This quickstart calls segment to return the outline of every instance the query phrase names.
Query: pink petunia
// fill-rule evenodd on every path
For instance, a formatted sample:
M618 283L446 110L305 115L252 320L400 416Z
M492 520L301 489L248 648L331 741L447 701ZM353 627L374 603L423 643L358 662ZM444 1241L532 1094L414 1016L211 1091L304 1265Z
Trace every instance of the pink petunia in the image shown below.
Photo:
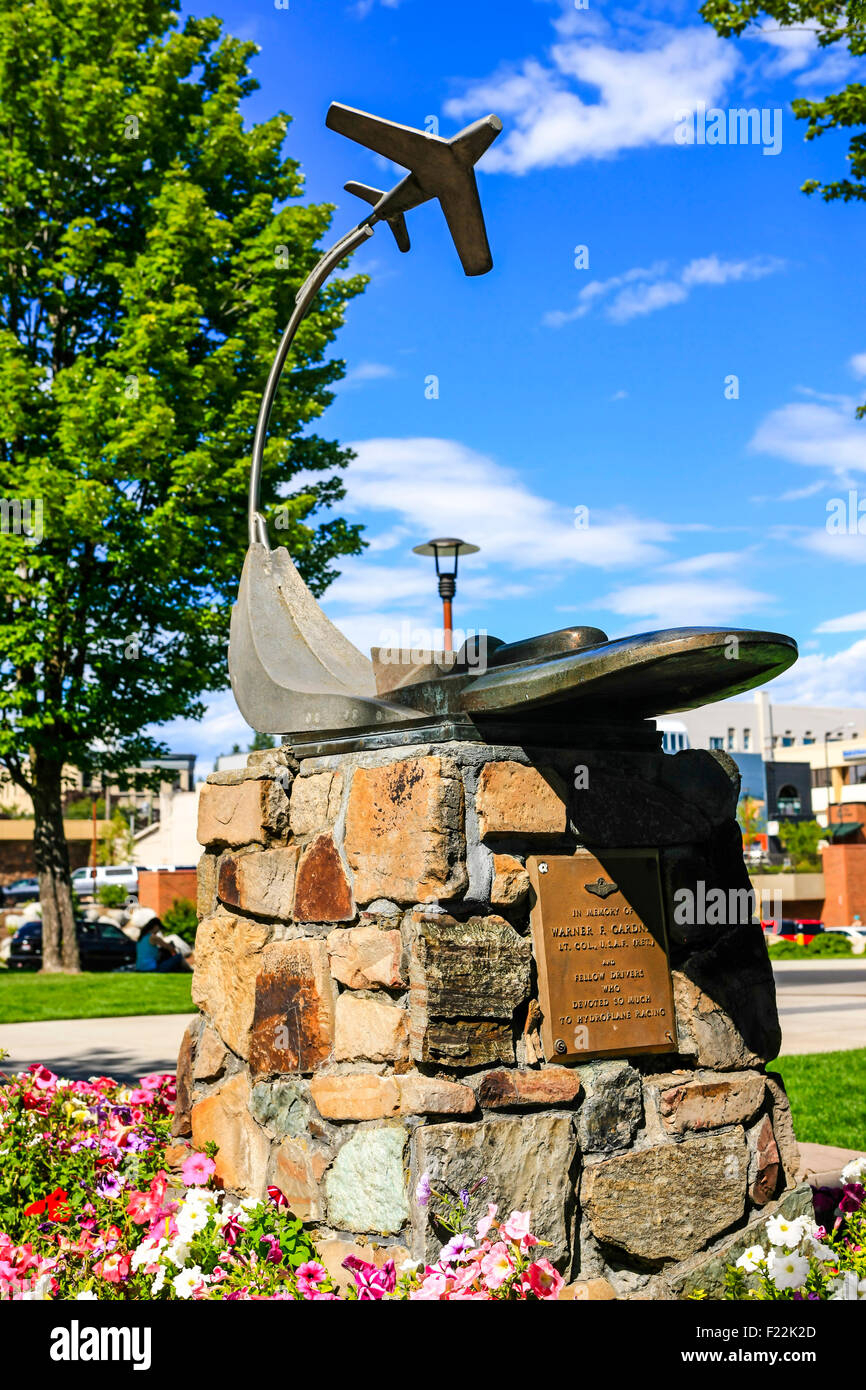
M205 1185L215 1171L216 1166L214 1161L202 1153L194 1152L182 1163L181 1174L184 1183L188 1186Z
M517 1244L523 1249L537 1243L536 1238L530 1232L531 1212L522 1212L514 1210L505 1222L500 1225L500 1234L505 1238Z
M533 1293L540 1299L556 1299L564 1283L564 1279L545 1257L532 1263L526 1272L526 1278Z
M498 1205L492 1203L488 1205L487 1214L479 1219L477 1223L476 1230L477 1237L479 1241L484 1239L495 1219L498 1209Z
M514 1271L515 1267L508 1248L504 1242L498 1242L481 1261L481 1268L488 1286L493 1289L498 1289Z
M303 1280L311 1284L317 1284L323 1282L327 1277L327 1271L323 1265L316 1261L307 1261L298 1267L296 1271L296 1277L299 1281Z

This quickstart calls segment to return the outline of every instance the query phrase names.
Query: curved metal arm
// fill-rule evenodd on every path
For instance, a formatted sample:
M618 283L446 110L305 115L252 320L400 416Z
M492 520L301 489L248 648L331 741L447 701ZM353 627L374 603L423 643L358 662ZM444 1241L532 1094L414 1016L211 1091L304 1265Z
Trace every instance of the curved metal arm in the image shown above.
M253 446L248 503L249 544L260 542L269 550L266 522L259 509L263 454L269 421L278 385L291 345L299 327L319 290L333 269L348 255L375 233L371 219L367 219L341 238L333 247L324 254L297 293L295 307L281 340L268 377L258 416Z

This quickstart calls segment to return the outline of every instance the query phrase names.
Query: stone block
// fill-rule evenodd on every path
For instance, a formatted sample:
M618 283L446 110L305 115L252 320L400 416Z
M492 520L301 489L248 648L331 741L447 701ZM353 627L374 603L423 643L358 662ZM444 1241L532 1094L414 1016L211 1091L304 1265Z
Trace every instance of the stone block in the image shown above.
M779 1148L776 1143L772 1123L766 1115L756 1128L757 1132L754 1137L755 1150L753 1164L750 1170L750 1182L749 1195L756 1206L765 1206L776 1195L782 1170Z
M249 1108L251 1113L260 1125L278 1138L295 1138L306 1133L310 1115L310 1108L307 1091L303 1082L287 1081L256 1083L252 1089Z
M476 1108L475 1092L467 1085L413 1073L402 1075L396 1078L400 1099L400 1111L404 1114L471 1114Z
M563 1287L558 1296L560 1301L609 1301L617 1299L617 1295L611 1284L604 1277L595 1279L576 1281Z
M324 1216L324 1197L320 1184L330 1160L330 1155L305 1139L285 1138L274 1155L270 1177L271 1184L279 1188L286 1198L293 1214L304 1223L320 1222Z
M643 1119L643 1097L640 1074L624 1060L607 1060L581 1064L580 1073L585 1096L578 1113L577 1123L578 1141L584 1153L608 1153L630 1146Z
M294 845L236 855L224 854L219 862L218 885L217 890L219 898L226 906L271 919L287 919L291 917L295 877L299 851Z
M595 1238L649 1265L681 1260L695 1253L742 1218L745 1208L748 1156L744 1133L740 1128L715 1134L694 1136L680 1143L657 1146L616 1156L585 1167L581 1185L581 1206Z
M329 1059L334 1041L335 990L328 968L326 947L323 941L315 939L297 939L272 943L263 954L255 986L255 1007L250 1040L249 1057L252 1074L312 1072Z
M764 1244L766 1249L765 1224L768 1215L779 1213L791 1221L802 1215L813 1216L811 1187L805 1183L782 1195L781 1199L752 1217L749 1223L734 1234L714 1244L711 1250L700 1253L665 1274L667 1286L656 1296L667 1298L686 1298L690 1293L701 1290L711 1299L719 1300L724 1297L725 1265L734 1263L753 1244Z
M217 1144L216 1177L224 1188L241 1195L262 1197L265 1191L267 1166L270 1146L267 1137L255 1122L248 1108L250 1093L249 1083L245 1073L238 1073L220 1087L218 1091L197 1103L192 1110L192 1136L195 1149L202 1149L208 1141Z
M380 1119L400 1113L400 1093L393 1077L354 1073L347 1075L319 1075L311 1081L310 1094L323 1118L339 1121L353 1120L357 1121Z
M511 854L493 854L493 876L490 897L491 904L495 906L510 906L522 901L527 894L530 884L528 873L521 861Z
M202 1031L196 1052L193 1073L194 1080L201 1082L212 1082L219 1078L225 1068L229 1054L224 1044L216 1032L211 1027L205 1027Z
M400 1125L355 1131L341 1148L325 1178L328 1223L335 1229L358 1233L396 1234L405 1224L409 1215L403 1157L408 1133Z
M532 1117L495 1116L476 1123L443 1123L419 1126L414 1133L413 1173L418 1177L427 1172L434 1188L441 1180L455 1193L486 1177L483 1201L497 1203L501 1214L507 1215L513 1209L532 1212L532 1232L552 1245L543 1253L561 1268L568 1266L573 1246L575 1201L573 1168L576 1160L575 1135L571 1115L541 1113ZM414 1218L416 1254L433 1258L440 1243L430 1228L426 1209L415 1207Z
M412 1055L417 1060L464 1066L513 1061L514 1052L511 1022L516 1008L528 997L530 986L531 944L500 916L474 917L462 923L444 913L429 915L421 911L413 914L410 926L409 1000Z
M488 762L482 767L478 782L476 801L481 839L504 835L557 836L566 832L568 821L565 786L560 776L551 768L540 769L511 761Z
M718 1070L731 1070L759 1066L778 1055L782 1040L776 1007L774 979L760 925L754 924L736 927L722 934L709 948L691 953L680 970L673 972L674 992L680 1053L694 1057L698 1066Z
M771 1116L774 1134L787 1183L795 1183L800 1170L800 1153L794 1129L789 1100L781 1076L776 1073L766 1073L767 1091L771 1101Z
M389 1062L402 1061L408 1057L408 1014L399 1005L346 992L337 999L334 1056L337 1061L364 1060L374 1062Z
M562 1067L545 1067L539 1070L508 1069L490 1072L482 1077L477 1087L478 1103L486 1109L504 1109L523 1108L550 1105L570 1105L576 1098L580 1090L580 1077L577 1071Z
M200 922L196 939L195 966L192 983L192 998L196 1005L210 1018L223 1041L239 1056L247 1059L255 1004L255 983L263 952L270 935L270 928L248 919L225 915L216 915Z
M331 836L322 833L303 852L297 871L293 914L296 921L307 923L351 921L355 914L353 896L342 861Z
M327 936L327 943L331 973L341 983L353 989L400 988L406 985L401 966L402 952L402 937L399 930L365 926L360 926L349 929L336 929Z
M294 836L303 837L320 832L332 826L337 815L342 787L342 774L325 771L296 779L292 785L290 809L290 827Z
M205 852L200 856L197 867L197 911L199 919L209 916L216 910L217 902L217 879L219 859L218 855Z
M176 1071L176 1097L171 1132L174 1137L185 1138L191 1134L191 1123L190 1116L192 1101L193 1056L201 1024L200 1018L194 1018L187 1027L181 1040Z
M405 904L452 898L463 892L468 882L465 864L464 814L462 784L439 756L423 756L355 770L349 795L344 844L347 860L354 873L354 898L363 905L381 897Z
M239 847L251 843L265 843L268 839L283 836L288 831L288 797L279 782L267 778L259 780L246 780L237 785L222 785L207 783L202 787L199 803L197 838L201 844L213 847Z
M763 1103L765 1094L765 1084L763 1076L755 1071L721 1075L704 1075L661 1090L659 1094L659 1111L665 1130L674 1134L717 1128L734 1123L747 1123L755 1116Z

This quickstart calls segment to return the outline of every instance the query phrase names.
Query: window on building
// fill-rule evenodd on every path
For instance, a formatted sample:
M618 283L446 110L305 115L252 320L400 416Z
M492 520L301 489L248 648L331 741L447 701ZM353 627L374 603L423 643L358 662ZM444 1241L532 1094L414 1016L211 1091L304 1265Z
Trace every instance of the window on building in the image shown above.
M751 747L751 730L748 728L744 728L743 733L743 751L750 751Z
M850 765L850 769L849 784L861 784L866 783L866 762L860 762Z
M736 747L736 732L734 728L728 728L727 733L727 744L726 744L728 751L734 751Z
M724 747L724 741L722 737L716 736L711 736L709 739L709 748L712 750L722 750Z
M811 769L811 784L813 788L826 788L831 785L831 777L829 769L821 767Z
M795 741L791 729L786 730L782 738L782 747L788 747L793 746Z
M777 815L782 816L798 816L801 811L801 799L796 786L786 784L779 789L777 797Z

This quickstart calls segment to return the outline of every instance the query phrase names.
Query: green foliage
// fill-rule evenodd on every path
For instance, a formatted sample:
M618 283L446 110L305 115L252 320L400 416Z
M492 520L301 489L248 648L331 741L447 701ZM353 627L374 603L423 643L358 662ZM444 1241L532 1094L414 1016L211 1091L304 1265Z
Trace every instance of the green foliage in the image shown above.
M0 642L0 760L28 790L43 764L116 772L165 750L141 729L175 717L199 717L203 692L224 685L229 612L246 546L245 495L258 400L275 345L331 222L332 206L303 204L300 167L282 152L290 118L281 112L260 123L245 122L240 103L257 88L248 68L256 45L225 36L216 17L178 19L168 0L29 0L0 0L0 155L5 175L0 210L0 497L38 501L42 520L26 535L7 525L0 534L0 590L5 600ZM289 522L280 533L313 591L320 595L334 574L332 560L361 548L359 529L337 518L317 525L313 514L344 496L339 474L350 453L310 430L330 401L345 364L325 356L363 277L331 281L300 333L272 417L263 478L263 508Z
M781 1073L790 1100L796 1136L803 1143L817 1143L866 1152L866 1113L862 1099L866 1091L866 1048L832 1052L784 1056L767 1066L769 1070Z
M831 932L821 934L813 938L810 944L800 944L793 940L783 938L777 942L770 940L767 945L772 959L812 959L818 957L852 957L853 953L849 939L842 933Z
M198 922L196 905L190 900L185 898L175 899L172 905L163 915L162 919L166 932L178 935L191 946L194 946Z
M816 872L821 870L821 858L817 847L820 840L825 839L827 831L816 821L782 821L779 827L779 838L783 846L793 861L795 871L806 872Z
M271 735L255 732L253 740L249 745L248 751L250 752L270 749L278 746L276 738Z
M743 833L744 845L747 849L761 830L764 807L764 801L750 796L743 796L739 801L737 813L737 818Z
M113 908L120 908L126 905L128 894L126 889L118 884L104 884L97 889L96 900L102 906Z
M141 973L83 972L77 975L44 975L14 970L0 973L0 1023L39 1021L72 1018L111 1017L195 1013L191 1000L192 972L167 973L163 972Z
M75 820L91 820L92 814L92 798L82 798L71 802L65 807L64 818ZM105 797L97 799L96 812L97 820L105 819Z

